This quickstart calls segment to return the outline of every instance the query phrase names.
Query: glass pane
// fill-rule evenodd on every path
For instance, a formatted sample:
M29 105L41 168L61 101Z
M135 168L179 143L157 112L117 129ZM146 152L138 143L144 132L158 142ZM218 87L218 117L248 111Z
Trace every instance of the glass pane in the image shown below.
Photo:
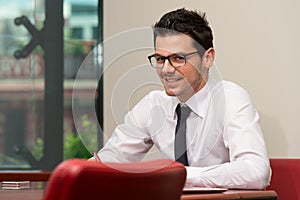
M36 168L38 161L42 156L42 151L37 150L37 138L42 137L43 131L43 105L44 83L44 66L43 53L40 48L35 49L33 53L28 57L24 59L16 59L13 54L18 50L22 49L29 41L31 36L23 25L17 26L14 22L15 18L23 16L27 16L29 20L38 28L42 23L39 12L39 1L33 0L22 0L24 1L14 0L8 1L0 0L0 92L0 169L25 169Z
M13 22L17 17L26 16L33 26L39 30L43 27L45 18L45 0L14 0L8 1L0 0L0 106L0 169L40 169L40 161L43 157L44 137L44 106L44 82L44 57L42 48L38 46L28 57L21 59L16 59L14 55L16 51L21 49L31 40L31 36L23 25L18 26ZM64 62L64 105L64 159L73 158L87 158L91 156L90 151L98 149L98 123L95 114L95 96L102 57L100 48L95 48L99 41L98 13L97 9L98 5L98 0L64 0L64 16L65 20L64 35L64 48L65 53ZM74 116L74 107L76 112Z
M64 125L64 159L73 158L89 158L91 155L91 151L95 151L98 145L97 140L97 120L95 117L95 96L94 96L97 85L97 74L101 65L100 63L94 62L94 59L98 60L99 51L95 49L99 41L98 28L98 0L64 0L64 15L65 19L64 36L65 59L64 63L65 71L65 80L64 82L65 92Z

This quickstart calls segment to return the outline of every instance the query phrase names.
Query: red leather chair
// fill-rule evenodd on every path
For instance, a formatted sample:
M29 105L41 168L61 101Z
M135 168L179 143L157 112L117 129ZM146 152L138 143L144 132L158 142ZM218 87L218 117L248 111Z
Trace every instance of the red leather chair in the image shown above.
M272 158L274 159L270 159L270 162L272 170L272 177L271 182L267 189L271 189L276 191L279 200L296 200L300 199L300 159L282 158Z
M91 199L112 200L128 199L133 200L179 200L183 189L186 177L186 170L183 165L174 161L164 159L144 162L128 163L110 163L90 162L80 159L71 159L63 162L57 166L50 177L45 189L43 200L87 200Z

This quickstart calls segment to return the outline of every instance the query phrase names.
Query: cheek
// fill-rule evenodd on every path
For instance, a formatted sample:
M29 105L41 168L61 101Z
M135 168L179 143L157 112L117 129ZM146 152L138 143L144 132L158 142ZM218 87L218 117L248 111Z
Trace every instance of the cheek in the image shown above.
M186 68L180 71L180 73L184 76L187 81L192 82L200 79L201 78L200 74L198 70L192 66L188 67L190 68Z
M159 78L161 78L162 75L161 70L162 69L156 69L156 72Z

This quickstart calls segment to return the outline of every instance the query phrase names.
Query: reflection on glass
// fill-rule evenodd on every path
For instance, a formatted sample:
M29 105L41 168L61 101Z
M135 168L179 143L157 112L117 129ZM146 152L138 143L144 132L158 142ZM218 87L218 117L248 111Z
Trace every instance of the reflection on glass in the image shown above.
M34 18L35 0L19 1L15 0L9 1L0 0L0 4L0 88L0 166L2 169L11 168L25 168L36 167L36 160L32 152L34 146L35 138L40 137L43 129L43 97L44 89L43 80L44 76L43 72L44 64L43 56L41 50L36 50L28 58L19 60L15 59L13 55L15 51L23 47L29 41L30 36L24 27L19 27L14 24L14 18L25 15L34 22Z
M14 19L24 15L28 17L30 21L38 30L42 28L45 19L44 0L12 0L8 1L4 0L0 0L0 115L0 169L39 169L39 160L43 158L44 110L44 76L44 51L38 46L26 59L17 59L13 56L15 51L22 48L32 38L24 26L15 26ZM65 57L64 64L65 87L64 94L64 136L65 140L64 149L64 158L67 159L73 157L88 157L91 155L82 144L75 127L72 112L72 91L77 72L85 58L89 53L98 43L98 14L97 12L98 0L64 0L64 19L65 17L64 38ZM96 121L92 121L89 117L90 113L85 112L86 98L94 98L84 96L86 91L90 90L90 85L96 84L93 71L87 67L81 77L78 77L82 86L82 96L76 96L77 100L82 109L82 125L87 133L96 127ZM83 138L89 146L97 146L97 142L95 139Z

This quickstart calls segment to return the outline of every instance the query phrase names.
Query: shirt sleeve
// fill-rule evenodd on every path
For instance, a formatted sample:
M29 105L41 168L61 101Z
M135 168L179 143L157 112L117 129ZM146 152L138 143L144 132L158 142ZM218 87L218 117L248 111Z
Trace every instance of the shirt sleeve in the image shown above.
M216 165L207 167L186 167L187 171L187 177L186 186L213 187L235 188L252 189L263 189L270 183L271 171L267 152L262 131L259 124L259 116L252 103L248 94L241 88L237 89L234 89L226 93L226 103L225 120L223 132L223 140L225 145L229 150L230 161L226 163Z
M149 121L149 117L150 101L148 96L146 96L125 116L123 124L117 126L112 135L107 141L102 149L97 153L103 162L130 162L139 161L143 159L145 155L153 145L153 143L147 129Z

